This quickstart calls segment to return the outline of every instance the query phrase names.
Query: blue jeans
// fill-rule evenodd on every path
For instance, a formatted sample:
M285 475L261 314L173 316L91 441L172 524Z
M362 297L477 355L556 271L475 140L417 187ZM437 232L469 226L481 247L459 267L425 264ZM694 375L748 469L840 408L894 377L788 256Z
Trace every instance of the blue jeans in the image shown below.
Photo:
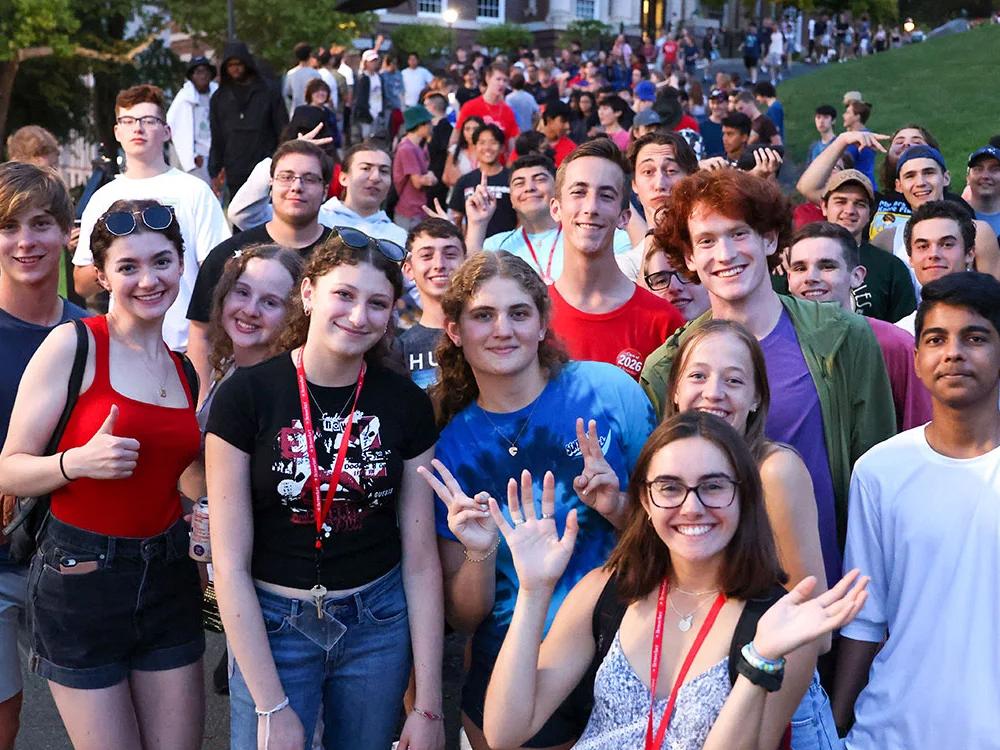
M818 673L814 673L813 678L805 695L794 713L791 721L792 737L792 750L841 750L842 742L838 736L828 696L819 681Z
M299 613L316 616L313 604L257 590L272 657L290 704L304 726L307 745L313 735L321 705L323 710L323 747L327 750L386 750L392 743L402 709L402 700L411 669L410 633L401 573L399 566L361 591L345 598L328 600L324 606L325 616L337 619L347 630L328 652L295 629L290 622ZM230 678L231 726L231 750L257 750L257 722L253 699L236 663Z

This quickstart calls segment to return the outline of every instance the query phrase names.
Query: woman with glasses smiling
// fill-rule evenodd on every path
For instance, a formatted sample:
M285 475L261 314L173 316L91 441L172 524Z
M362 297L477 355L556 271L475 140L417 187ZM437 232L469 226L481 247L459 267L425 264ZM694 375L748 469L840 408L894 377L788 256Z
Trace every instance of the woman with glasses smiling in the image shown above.
M109 314L87 319L86 365L79 393L54 455L43 455L67 401L67 384L78 346L73 326L60 326L52 332L34 356L23 377L0 464L0 486L23 497L51 493L51 515L45 523L29 573L28 594L33 670L47 679L74 748L162 747L193 750L201 746L204 711L201 659L204 647L200 608L201 592L197 569L188 556L188 532L182 516L177 480L199 453L199 430L195 417L196 381L180 356L169 351L163 339L164 316L176 298L184 266L181 234L173 211L154 201L117 201L98 219L90 240L99 281L111 293L114 304Z
M755 461L740 434L713 414L688 412L670 418L653 432L640 454L629 485L629 515L621 538L606 566L588 574L565 599L544 642L539 638L554 586L570 558L579 526L573 511L561 539L550 517L554 504L553 484L545 483L538 512L532 492L508 491L509 523L492 498L489 510L511 549L520 584L513 618L487 693L484 732L493 747L515 747L535 731L595 665L594 704L586 730L575 747L581 750L633 748L684 750L777 749L813 672L814 652L804 646L852 620L865 601L867 580L852 571L826 594L810 599L816 580L808 577L786 595L779 584L784 580L771 535Z
M219 388L207 423L206 460L216 592L234 663L230 677L232 749L300 750L312 736L322 706L324 747L383 750L391 745L412 663L416 679L415 704L403 728L400 747L439 750L444 742L440 689L443 615L441 571L435 548L432 493L415 471L430 464L437 436L430 400L416 384L384 366L394 305L402 291L402 247L341 226L310 257L280 346L286 353L234 373Z

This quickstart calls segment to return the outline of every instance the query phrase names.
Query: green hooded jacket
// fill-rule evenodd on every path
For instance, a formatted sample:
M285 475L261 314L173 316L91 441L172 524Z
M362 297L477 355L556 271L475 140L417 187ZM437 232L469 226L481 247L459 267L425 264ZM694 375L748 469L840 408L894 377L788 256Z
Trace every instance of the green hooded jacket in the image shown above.
M835 495L838 536L842 550L845 541L848 491L852 469L856 460L870 448L894 435L896 431L895 414L890 384L879 345L870 327L862 316L844 311L832 304L811 302L790 296L778 295L790 317L818 394L824 425L824 435ZM673 358L690 332L713 317L709 311L676 332L647 358L640 377L640 382L661 419Z

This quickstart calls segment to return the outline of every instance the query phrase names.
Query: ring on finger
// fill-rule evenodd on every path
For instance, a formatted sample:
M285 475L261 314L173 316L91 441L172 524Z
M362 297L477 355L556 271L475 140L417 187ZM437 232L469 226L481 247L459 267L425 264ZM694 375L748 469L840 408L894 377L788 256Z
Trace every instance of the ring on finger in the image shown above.
M542 519L545 520L552 519L556 518L554 513L543 513L542 515Z
M515 516L517 517L512 517L513 522L515 526L518 526L523 524L526 522L524 518L520 516Z

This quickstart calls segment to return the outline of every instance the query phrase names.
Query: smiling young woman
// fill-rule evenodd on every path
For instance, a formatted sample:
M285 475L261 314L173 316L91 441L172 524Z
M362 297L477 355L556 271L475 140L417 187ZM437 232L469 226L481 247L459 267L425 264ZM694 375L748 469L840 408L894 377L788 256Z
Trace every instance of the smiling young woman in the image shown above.
M108 315L87 319L89 347L81 391L54 456L42 455L63 408L77 340L71 327L59 327L46 339L25 371L0 464L0 481L6 490L25 496L51 493L51 512L28 575L33 669L48 680L55 702L75 748L138 747L154 743L181 749L201 747L204 710L201 662L203 650L198 572L187 555L188 533L181 516L178 478L199 452L194 398L180 357L167 349L162 333L164 316L177 296L183 269L183 241L172 210L154 201L116 201L97 221L90 241L100 283L112 293L113 306Z
M415 709L406 719L400 747L443 747L440 686L442 635L441 573L434 542L432 495L415 471L431 461L437 436L430 401L419 387L382 364L394 305L402 291L402 247L341 227L310 256L279 349L286 352L255 366L238 369L219 389L209 418L206 457L213 557L219 606L235 663L230 681L232 748L301 747L311 738L322 706L325 746L380 750L391 745L412 661L416 677Z

